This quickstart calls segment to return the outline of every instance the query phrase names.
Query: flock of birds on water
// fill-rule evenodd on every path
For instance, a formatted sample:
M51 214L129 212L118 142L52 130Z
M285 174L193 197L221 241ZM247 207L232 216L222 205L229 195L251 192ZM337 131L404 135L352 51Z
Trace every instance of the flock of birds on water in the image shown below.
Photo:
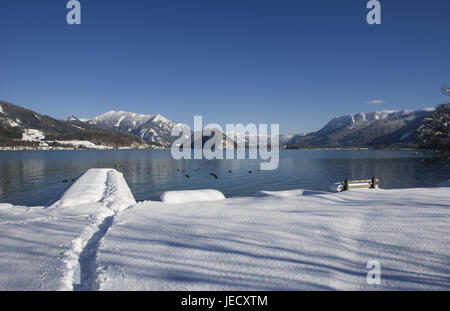
M131 171L122 165L117 165L117 164L113 166L116 169L120 172L126 174L130 172ZM184 175L187 179L191 179L191 175L187 173L184 169L177 168L176 171ZM75 182L77 178L65 178L67 179L62 179L61 182L64 183ZM210 174L208 175L217 180L219 177L216 173L211 170ZM193 172L199 172L201 168L197 168L193 170L195 171ZM233 172L232 170L228 170L229 175L230 174L234 173ZM152 174L150 170L148 170L147 175L148 175ZM251 174L255 171L249 170L248 173ZM166 166L162 164L161 168L166 168ZM5 181L6 184L9 184L9 181ZM260 172L259 168L256 172ZM160 168L159 164L157 167Z
M130 172L127 168L122 165L119 165L115 164L114 167L116 169L120 172L126 174ZM184 169L177 168L176 171L184 175L187 179L191 179L191 175L187 173ZM70 178L68 179L63 179L62 182L63 183L75 182L76 178ZM211 171L208 175L217 180L219 177L216 173ZM195 171L193 172L199 172L201 168L197 168L193 170ZM147 170L147 175L151 174L151 170ZM230 174L234 173L233 172L232 170L228 170L229 175ZM251 174L255 171L249 170L248 173ZM161 168L166 168L166 166L162 164ZM257 168L256 172L260 172L259 168L258 170ZM160 168L159 164L157 167Z
M130 172L125 166L116 164L114 166L115 170L116 169L120 172L126 174ZM191 179L191 175L187 173L184 169L177 168L177 170L176 171L184 175L187 179ZM62 182L63 183L75 182L77 178L70 178L66 179L63 179ZM212 176L215 180L219 179L219 177L216 173L211 171L208 176ZM417 167L404 167L405 170L412 168L418 170L421 168ZM200 171L200 167L193 170L196 172ZM251 174L254 172L250 169L247 173ZM234 171L228 169L228 173L230 174ZM152 174L150 170L148 170L147 175L148 175ZM161 168L166 168L166 165L162 165ZM9 184L9 181L5 181L6 184ZM260 172L259 168L256 172ZM160 165L157 165L158 168L160 168ZM416 151L416 155L418 154Z
M114 168L123 173L129 173L129 170L124 167L125 166L119 165L115 165ZM192 178L191 177L191 175L186 172L186 170L178 168L177 167L176 171L183 175L188 179ZM216 173L211 170L211 171L209 174L209 176L211 176L215 179L219 179L219 177ZM200 171L200 167L194 169L194 172L198 172ZM247 172L250 174L254 173L253 172L251 169ZM234 172L232 170L228 170L229 175L230 174ZM150 175L151 173L150 169L149 171L148 169L147 175ZM166 165L162 165L161 167L166 169ZM259 168L256 172L260 172ZM157 167L159 168L160 166L158 165Z

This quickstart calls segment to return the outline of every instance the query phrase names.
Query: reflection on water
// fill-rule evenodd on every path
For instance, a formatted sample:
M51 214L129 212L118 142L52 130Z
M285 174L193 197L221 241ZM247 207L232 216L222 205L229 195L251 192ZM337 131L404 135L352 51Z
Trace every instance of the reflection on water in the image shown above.
M274 171L259 171L259 160L172 160L169 151L125 150L123 151L8 151L0 152L0 202L27 205L47 205L59 197L71 184L71 179L79 176L89 168L115 168L123 173L134 195L137 200L158 200L162 191L173 190L213 188L222 191L227 197L236 196L250 196L260 190L283 190L303 188L318 190L328 190L329 185L346 177L353 178L366 178L375 175L380 178L380 187L385 188L428 187L436 185L450 177L450 165L426 165L418 161L418 156L415 151L355 150L280 150L280 167ZM215 173L219 179L214 178L210 173Z

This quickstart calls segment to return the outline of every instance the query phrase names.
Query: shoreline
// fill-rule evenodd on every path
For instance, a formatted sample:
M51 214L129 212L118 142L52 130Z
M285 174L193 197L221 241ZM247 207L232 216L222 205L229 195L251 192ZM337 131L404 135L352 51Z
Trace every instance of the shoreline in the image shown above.
M172 148L142 148L128 147L124 147L96 148L68 148L64 147L44 148L22 147L0 147L0 151L107 151L130 150L169 150ZM434 151L430 149L414 148L377 148L359 147L339 148L341 147L333 148L282 148L282 147L278 150L294 150L298 151L313 150L330 150L334 151L343 150L359 150L363 151L367 150L374 151L431 151Z

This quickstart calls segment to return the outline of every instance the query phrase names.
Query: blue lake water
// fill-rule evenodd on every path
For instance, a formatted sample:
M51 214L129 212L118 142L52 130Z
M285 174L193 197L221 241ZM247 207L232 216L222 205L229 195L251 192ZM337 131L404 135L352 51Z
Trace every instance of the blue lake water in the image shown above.
M0 202L31 206L47 205L57 199L72 183L72 178L77 178L89 168L115 168L122 172L137 200L159 200L160 193L170 190L213 188L222 191L227 197L240 196L251 196L259 190L286 190L303 188L328 191L329 185L346 178L369 178L376 174L380 179L380 187L385 189L416 187L432 187L450 178L450 165L438 165L424 164L419 161L420 155L415 151L361 150L280 150L280 164L278 169L273 171L258 171L260 160L173 160L169 151L141 150L123 150L121 151L0 151ZM218 180L209 174L216 173Z

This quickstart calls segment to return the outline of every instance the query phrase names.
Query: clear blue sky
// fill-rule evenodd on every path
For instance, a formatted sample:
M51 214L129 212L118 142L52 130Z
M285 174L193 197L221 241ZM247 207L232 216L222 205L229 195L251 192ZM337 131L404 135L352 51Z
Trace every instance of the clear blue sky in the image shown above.
M82 7L82 25L66 24L66 0L0 0L0 99L58 118L73 114L80 117L89 117L111 110L122 110L143 113L159 113L175 121L191 124L195 113L203 115L207 122L226 123L279 123L283 133L316 130L334 116L355 112L388 109L416 109L433 106L445 101L438 88L444 83L450 84L450 0L416 1L382 0L382 25L371 26L366 23L366 0L324 0L320 1L248 0L80 0ZM366 104L373 100L383 100L383 104Z

